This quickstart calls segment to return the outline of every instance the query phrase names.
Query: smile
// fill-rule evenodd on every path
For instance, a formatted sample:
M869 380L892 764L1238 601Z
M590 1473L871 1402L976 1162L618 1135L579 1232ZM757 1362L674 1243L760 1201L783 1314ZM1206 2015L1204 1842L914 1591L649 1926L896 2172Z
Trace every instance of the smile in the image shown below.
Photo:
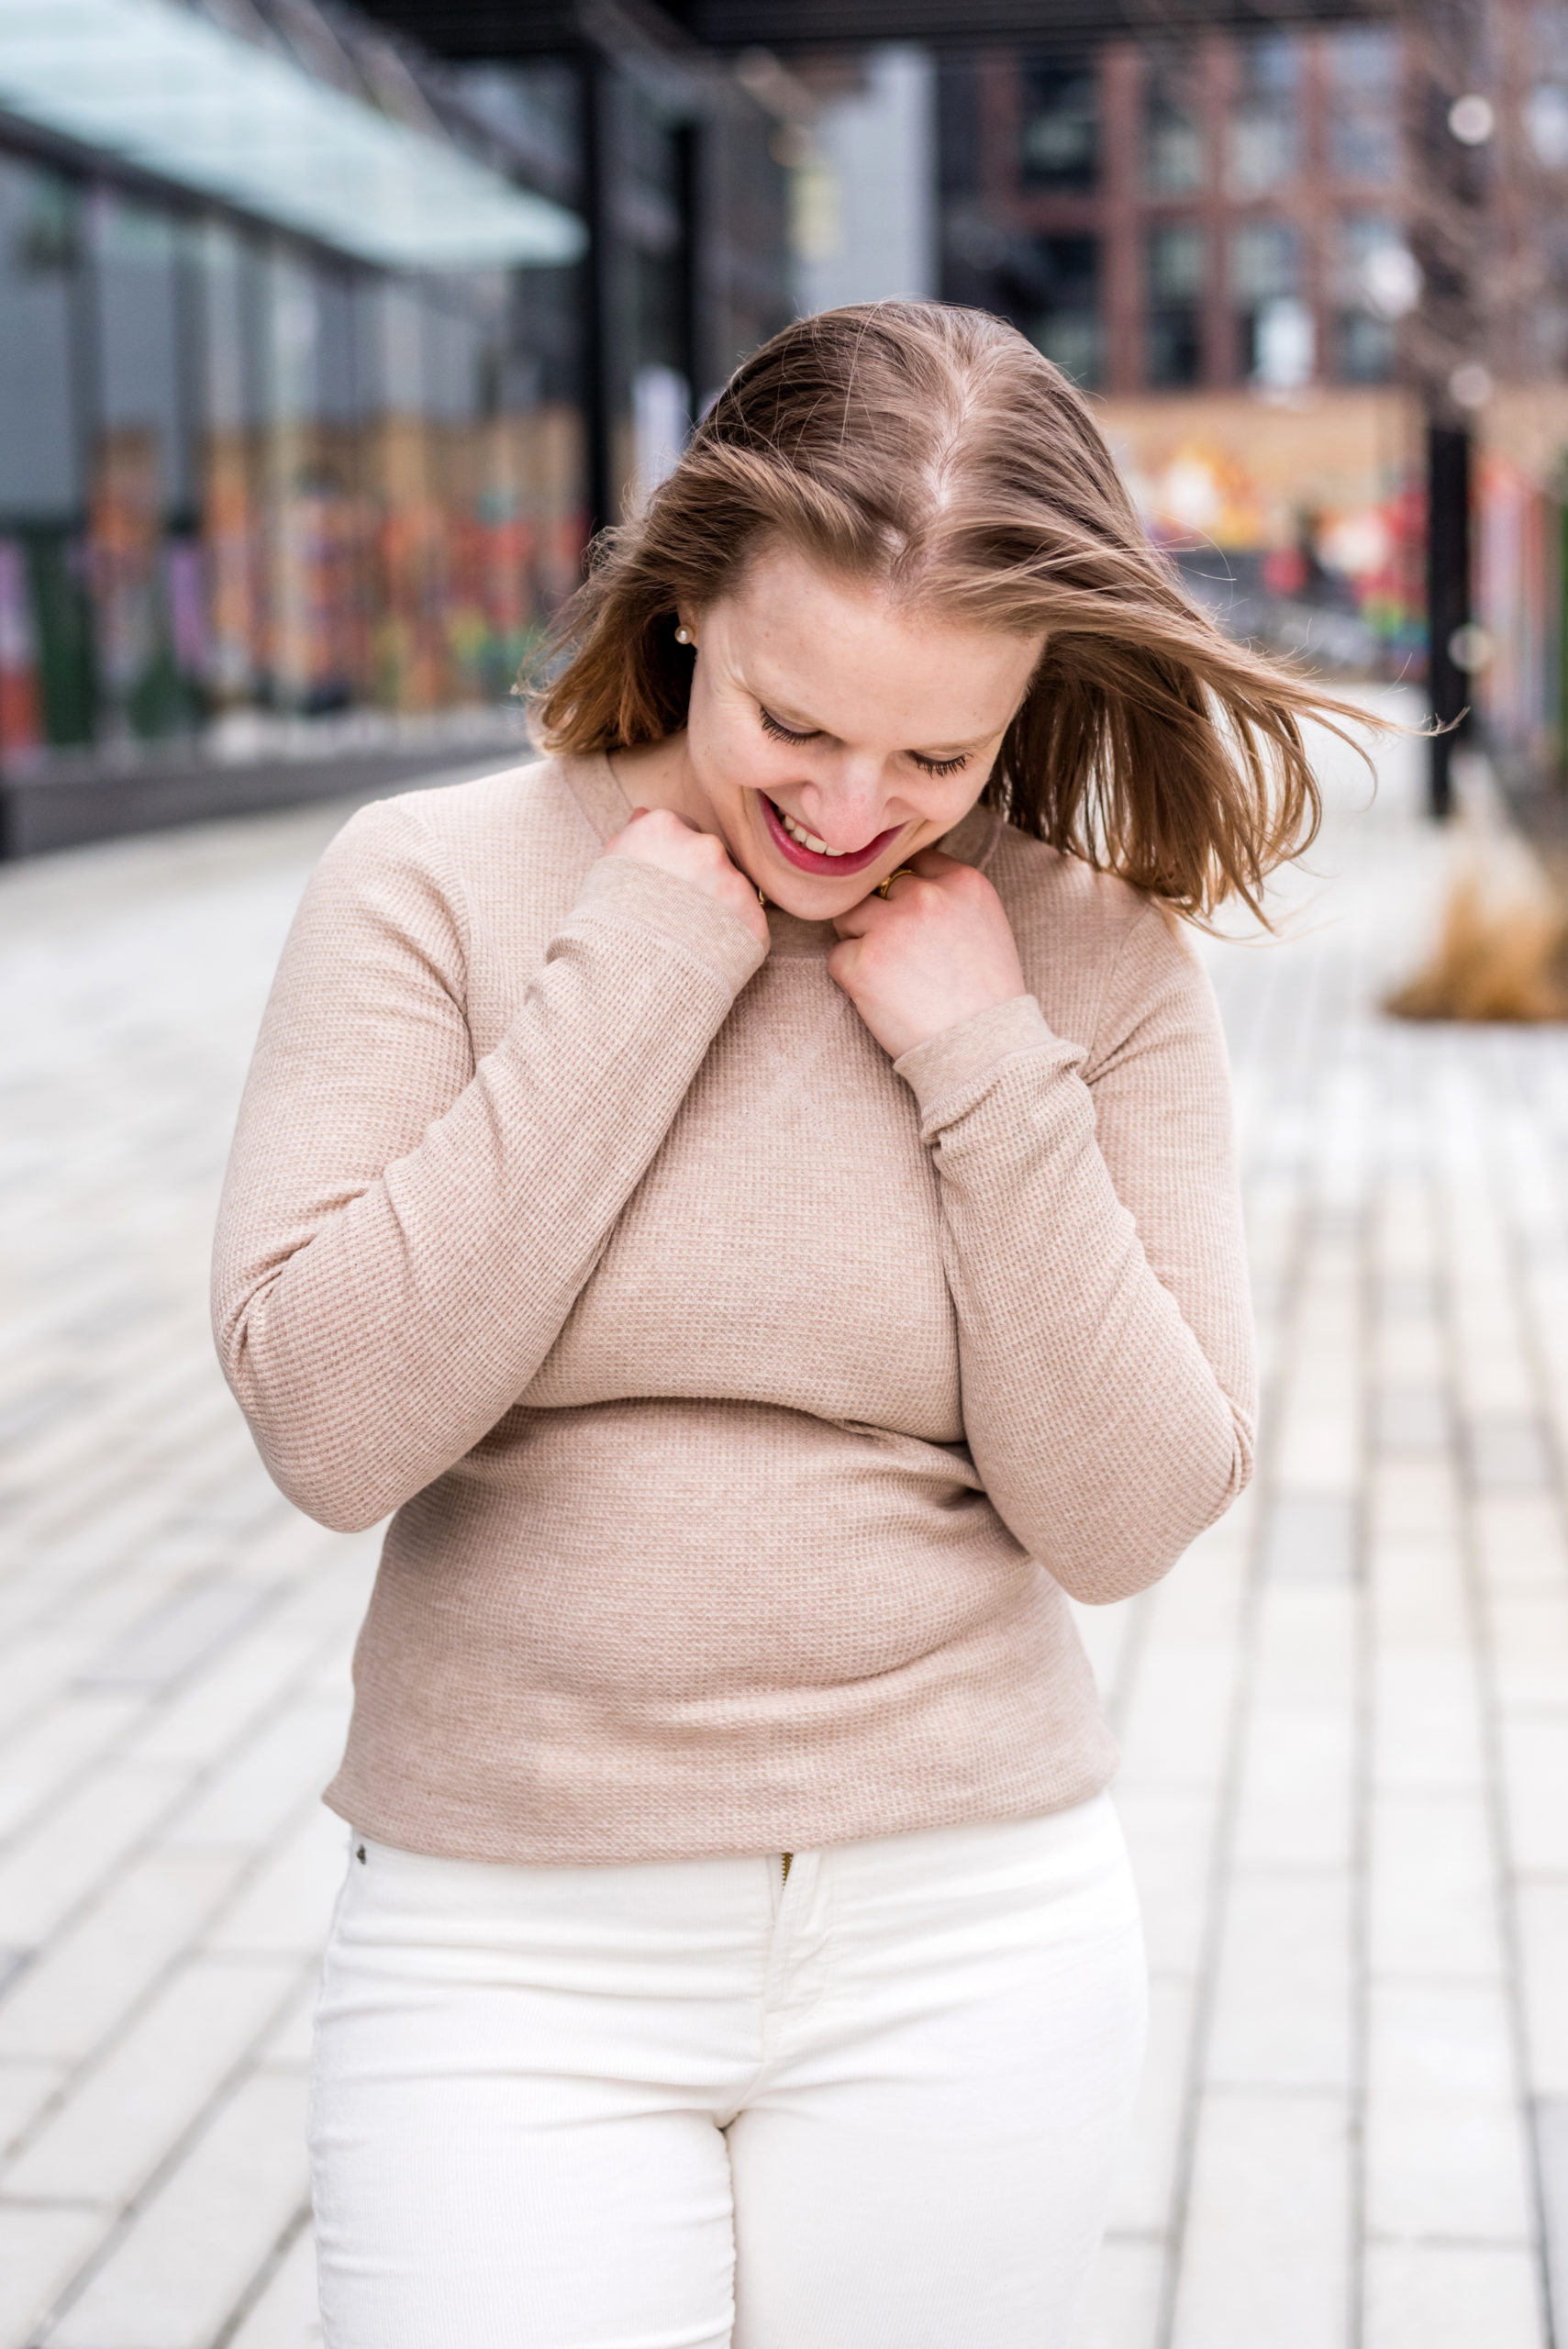
M771 842L786 862L802 871L840 876L860 872L881 856L905 829L896 825L880 833L860 850L834 852L820 838L774 805L765 794L759 794Z

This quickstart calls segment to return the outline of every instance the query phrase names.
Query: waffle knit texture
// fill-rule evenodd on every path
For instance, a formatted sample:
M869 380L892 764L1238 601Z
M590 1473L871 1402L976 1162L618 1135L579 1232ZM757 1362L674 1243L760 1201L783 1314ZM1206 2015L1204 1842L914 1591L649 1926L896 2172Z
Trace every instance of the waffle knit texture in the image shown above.
M826 972L833 930L771 911L772 951L687 883L602 850L630 811L606 760L550 762L361 809L325 853L286 943L247 1085L219 1219L214 1319L223 1364L274 1479L303 1510L344 1531L392 1518L356 1658L353 1724L328 1802L377 1841L448 1858L566 1865L777 1851L1058 1809L1097 1792L1117 1758L1063 1594L1095 1604L1154 1582L1240 1490L1249 1472L1255 1377L1223 1042L1207 975L1159 907L976 809L944 845L989 874L1012 922L1030 990L890 1062Z

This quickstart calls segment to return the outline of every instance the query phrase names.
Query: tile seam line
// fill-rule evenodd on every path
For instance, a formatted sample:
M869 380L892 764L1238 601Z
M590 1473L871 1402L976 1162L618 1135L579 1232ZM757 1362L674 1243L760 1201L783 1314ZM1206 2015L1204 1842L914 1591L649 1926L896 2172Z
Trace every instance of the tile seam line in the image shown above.
M1173 2349L1184 2260L1206 2072L1215 2018L1218 1966L1240 1804L1240 1763L1252 1709L1251 1688L1258 1645L1268 1508L1275 1490L1276 1440L1272 1428L1284 1391L1284 1348L1278 1348L1266 1401L1260 1397L1259 1425L1272 1431L1258 1448L1255 1514L1247 1544L1247 1564L1236 1631L1237 1662L1207 1887L1206 1918L1196 1973L1198 1986L1183 2090L1183 2110L1165 2235L1168 2245L1153 2334L1154 2349ZM1281 1284L1284 1321L1294 1318L1305 1277L1311 1219L1307 1190L1296 1175L1294 1233L1289 1252L1290 1272Z
M1517 1896L1520 1876L1516 1865L1504 1768L1501 1698L1487 1593L1483 1586L1477 1534L1479 1507L1484 1496L1469 1445L1462 1445L1456 1464L1461 1501L1460 1550L1466 1608L1477 1664L1486 1784L1484 1795L1493 1844L1491 1874L1505 1957L1509 2046L1516 2070L1516 2109L1524 2141L1534 2242L1529 2245L1537 2308L1546 2349L1568 2349L1568 2309L1555 2308L1550 2262L1549 2218L1529 2035L1524 2011L1523 1945ZM1487 1129L1483 1163L1498 1220L1513 1310L1538 1403L1547 1389L1539 1330L1521 1267L1518 1231L1507 1187L1497 1181L1496 1134ZM1542 1431L1555 1473L1555 1498L1560 1525L1565 1516L1564 1464L1553 1416L1541 1413ZM1445 1286L1451 1350L1461 1335L1454 1324L1451 1290Z
M99 2241L34 2324L33 2339L46 2340L128 2237L137 2221L152 2206L223 2108L233 2100L250 2079L270 2072L297 2072L301 2066L272 2064L260 2052L268 2034L277 2028L316 1959L299 1970L249 2045L198 2106L132 2195L119 2201L92 2206L112 2214Z

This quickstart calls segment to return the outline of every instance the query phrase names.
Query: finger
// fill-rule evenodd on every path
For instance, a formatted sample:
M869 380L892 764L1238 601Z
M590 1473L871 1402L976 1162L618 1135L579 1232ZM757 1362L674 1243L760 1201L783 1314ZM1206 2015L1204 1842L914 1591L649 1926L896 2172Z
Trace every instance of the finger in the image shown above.
M891 909L889 902L881 899L874 891L841 914L832 918L834 926L841 939L858 938L864 935L877 924L886 918Z
M958 869L960 862L933 846L918 851L911 862L914 871L922 879L938 880L947 873Z

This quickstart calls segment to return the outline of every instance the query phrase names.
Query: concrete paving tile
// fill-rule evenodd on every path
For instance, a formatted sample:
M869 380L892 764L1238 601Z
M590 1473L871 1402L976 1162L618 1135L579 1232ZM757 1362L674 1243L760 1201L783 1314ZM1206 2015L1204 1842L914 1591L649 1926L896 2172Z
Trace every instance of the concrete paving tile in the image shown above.
M75 1693L59 1698L39 1717L7 1738L0 1753L0 1842L6 1841L64 1792L106 1748L120 1741L144 1708L139 1698Z
M1521 2250L1451 2245L1373 2245L1366 2255L1363 2349L1546 2349L1536 2264Z
M290 1637L279 1632L270 1618L264 1628L259 1628L192 1679L172 1699L150 1711L145 1725L131 1741L129 1750L149 1761L206 1765L240 1747L264 1716L303 1692L318 1645L317 1638L302 1630Z
M305 2080L298 2073L256 2074L219 2112L169 2179L138 2213L127 2232L50 2337L51 2349L208 2349L306 2201Z
M1374 1386L1373 1399L1375 1421L1381 1431L1385 1408L1395 1397L1408 1397L1437 1407L1441 1418L1440 1436L1445 1442L1451 1431L1446 1398L1446 1342L1433 1297L1423 1310L1387 1315L1380 1311L1381 1298L1374 1290L1372 1304L1376 1316L1371 1338L1371 1364ZM1429 1448L1424 1442L1418 1448L1424 1451Z
M0 2061L0 2163L7 2155L24 2131L29 2128L66 2077L66 2067L61 2064L37 2060Z
M1368 1887L1368 1961L1373 1974L1444 1977L1473 1976L1500 1981L1505 1963L1498 1905L1498 1876L1487 1804L1479 1793L1410 1793L1385 1789L1371 1806Z
M0 2203L0 2349L23 2349L36 2339L38 2324L89 2256L104 2232L104 2217L96 2211L76 2209L44 2210Z
M231 2340L228 2349L319 2349L323 2337L317 2291L314 2237L308 2225L298 2233Z
M1139 1618L1140 1598L1105 1607L1087 1607L1069 1599L1068 1607L1092 1667L1102 1702L1109 1708L1116 1703L1129 1647Z
M327 1784L341 1757L348 1721L339 1708L319 1702L295 1703L267 1720L179 1816L166 1838L172 1848L189 1848L209 1844L256 1847L270 1842L290 1818Z
M116 1762L94 1770L74 1794L28 1831L0 1859L0 1940L13 1946L37 1946L58 1929L74 1908L106 1883L177 1800L186 1783L186 1773L165 1766L131 1765Z
M1568 1587L1568 1539L1559 1504L1548 1496L1491 1493L1483 1497L1474 1507L1473 1520L1482 1573L1488 1588L1495 1592L1560 1594Z
M1408 1375L1379 1385L1373 1402L1373 1442L1378 1454L1444 1454L1452 1439L1451 1417L1446 1393L1436 1378L1424 1385Z
M1218 1821L1218 1799L1211 1794L1118 1785L1117 1809L1126 1836L1140 1903L1150 1965L1156 1975L1196 1975L1202 1964L1209 1917L1213 1847Z
M1451 1460L1413 1461L1383 1459L1375 1464L1368 1478L1369 1520L1374 1540L1451 1532L1459 1520L1460 1497L1455 1463Z
M1535 2112L1537 2154L1543 2213L1549 2306L1555 2321L1553 2337L1560 2344L1568 2335L1568 2097L1550 2096L1538 2102Z
M235 1903L217 1920L206 1939L214 1952L308 1954L322 1947L345 1873L350 1831L341 1819L320 1805L310 1809L275 1853L248 1880Z
M283 1960L195 1960L180 1970L105 2056L86 2072L59 2110L0 2173L0 2191L14 2197L122 2203L134 2195L269 2025L293 1985L293 1968Z
M1568 1709L1548 1718L1506 1714L1500 1725L1504 1787L1513 1865L1522 1873L1568 1872Z
M1236 1640L1245 1602L1248 1565L1255 1532L1254 1514L1249 1495L1221 1521L1198 1538L1170 1575L1141 1598L1151 1642L1183 1648L1204 1647L1228 1653Z
M1311 1408L1308 1399L1287 1394L1277 1417L1274 1438L1274 1457L1281 1484L1304 1496L1316 1491L1327 1497L1341 1496L1353 1488L1361 1472L1364 1418L1359 1402L1340 1382L1318 1409Z
M217 1575L207 1575L193 1579L126 1632L84 1675L83 1685L89 1688L163 1690L184 1676L234 1640L272 1594L264 1584Z
M1227 2087L1339 2088L1349 2083L1351 2063L1352 1947L1350 1879L1341 1873L1242 1872L1231 1876L1224 1914L1205 2073L1207 2080Z
M14 1735L48 1707L81 1669L89 1644L68 1626L31 1631L13 1631L0 1620L0 1719ZM33 1581L20 1573L15 1578L17 1585Z
M42 2054L67 2063L80 2060L100 2043L197 1933L233 1879L239 1862L230 1854L211 1853L169 1854L154 1850L129 1865L101 1898L49 1943L0 2001L0 2056Z
M1107 2222L1113 2232L1162 2234L1173 2227L1181 2137L1193 2067L1198 1985L1190 1977L1154 1976L1151 1982L1148 2048L1129 2142L1118 2165Z
M1166 2254L1162 2243L1112 2234L1104 2243L1091 2281L1087 2301L1071 2338L1070 2349L1157 2349ZM272 2349L272 2343L256 2344L256 2349Z
M1238 1866L1350 1868L1353 1859L1356 1731L1348 1705L1339 1715L1273 1709L1254 1711L1249 1721L1240 1768L1240 1791L1231 1856Z
M1250 1694L1259 1709L1318 1712L1345 1720L1356 1700L1357 1595L1348 1588L1296 1586L1266 1587L1260 1600Z
M1214 2089L1205 2095L1199 2119L1192 2186L1170 2349L1346 2349L1349 2286L1349 2119L1342 2099L1316 2095L1274 2096Z
M1371 1552L1371 1616L1375 1638L1385 1650L1403 1654L1432 1653L1468 1658L1473 1653L1473 1632L1465 1580L1458 1522L1448 1533L1376 1537Z
M1231 1708L1240 1655L1234 1648L1192 1647L1161 1641L1157 1616L1140 1659L1121 1729L1122 1769L1118 1782L1125 1790L1151 1784L1202 1788L1216 1786L1223 1776L1230 1731Z
M1366 2222L1372 2236L1397 2240L1466 2239L1529 2245L1533 2235L1524 2117L1518 2105L1462 2099L1416 2098L1407 2100L1373 2091L1367 2101L1364 2152Z
M1266 1582L1348 1584L1356 1577L1359 1543L1359 1510L1351 1493L1284 1493L1277 1495L1265 1512L1262 1540L1262 1572Z
M1526 2024L1526 2054L1531 2092L1536 2096L1568 2101L1568 1881L1525 1882L1517 1888L1516 1912L1520 1948L1523 1998Z
M311 2061L315 2016L320 1995L322 1965L319 1953L314 1953L298 1971L296 1987L276 2020L263 2034L258 2045L258 2063L272 2067L307 2069Z
M1554 1479L1545 1432L1537 1418L1522 1414L1510 1418L1489 1417L1473 1420L1467 1431L1472 1470L1477 1485L1483 1491L1549 1491ZM1495 1384L1488 1391L1496 1395Z
M1497 1699L1506 1708L1556 1708L1568 1717L1568 1584L1559 1592L1493 1596L1487 1609L1492 1651L1493 1682Z
M1518 2087L1507 1991L1502 1983L1374 1981L1368 1993L1367 2056L1369 2092L1406 2102L1454 2099L1506 2108L1518 2099Z
M1487 1775L1473 1661L1465 1655L1390 1653L1381 1646L1373 1664L1373 1698L1372 1764L1373 1782L1380 1789L1395 1787L1474 1791L1484 1787Z

